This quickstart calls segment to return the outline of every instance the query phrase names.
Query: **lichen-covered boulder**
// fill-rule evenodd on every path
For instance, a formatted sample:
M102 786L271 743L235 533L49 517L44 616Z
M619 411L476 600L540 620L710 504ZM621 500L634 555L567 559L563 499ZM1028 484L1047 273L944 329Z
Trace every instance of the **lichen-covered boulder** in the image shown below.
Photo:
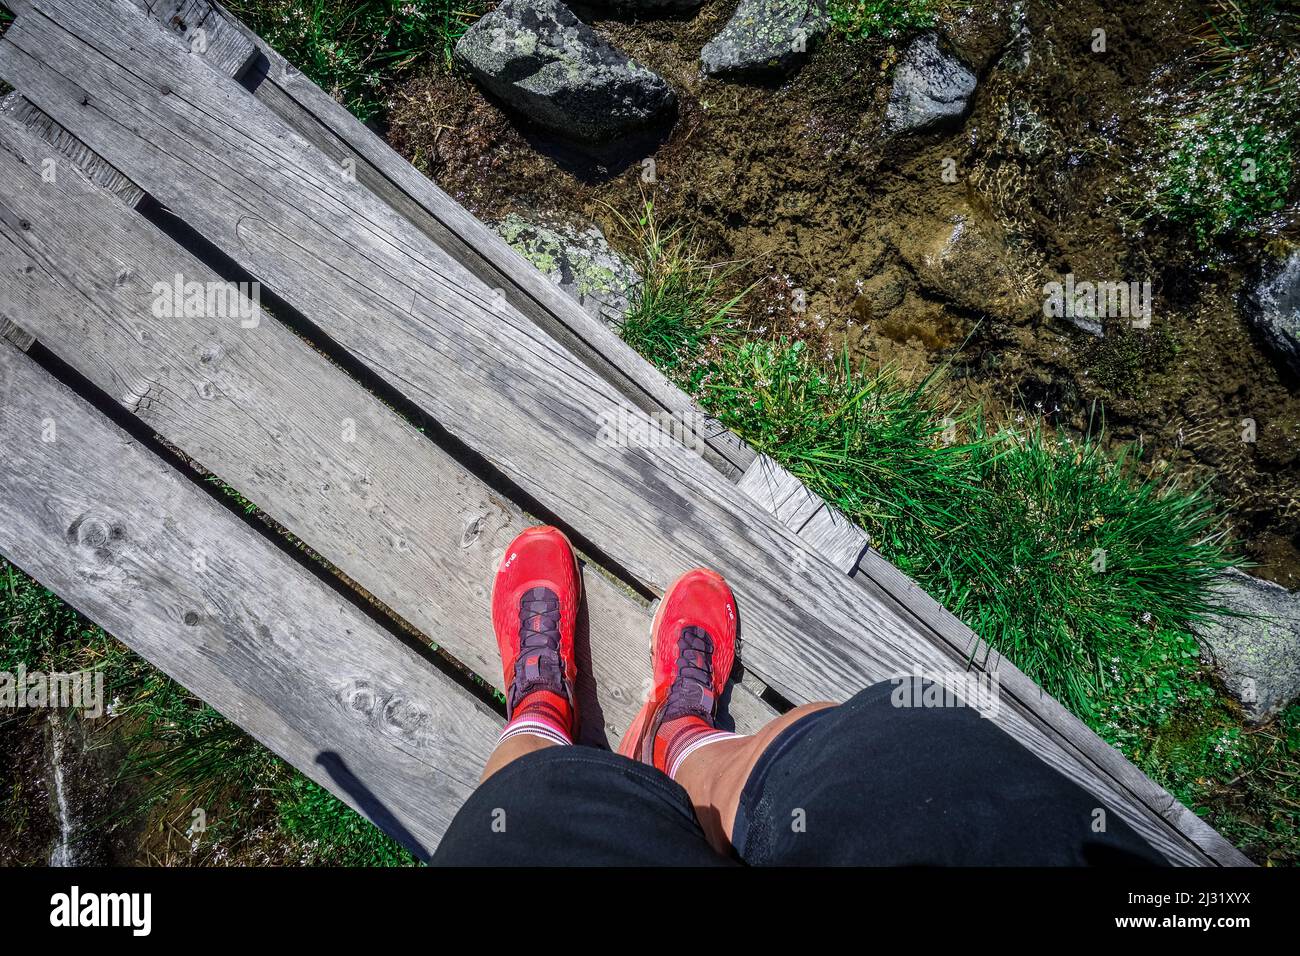
M496 232L590 314L613 327L620 326L634 304L642 279L635 267L610 247L603 232L596 225L578 226L544 216L527 218L513 213L492 225Z
M595 33L558 0L504 0L495 9L478 20L457 43L454 57L483 87L537 123L568 136L592 142L603 141L654 121L673 107L676 96L664 78L636 63Z
M827 30L830 23L825 11L825 0L741 0L738 8L719 34L706 45L701 54L701 63L705 74L714 75L789 71L802 62L813 45Z
M1300 595L1273 583L1255 578L1236 570L1228 570L1218 580L1215 587L1217 600L1229 613L1197 627L1206 658L1215 668L1226 689L1239 701L1248 720L1258 723L1267 720L1300 696Z
M1278 268L1269 271L1251 293L1250 317L1252 322L1268 343L1296 372L1300 374L1300 249L1290 255Z
M937 33L927 32L917 37L906 49L895 71L885 118L886 131L890 133L919 132L958 120L965 114L977 84L977 77L961 60L943 48Z

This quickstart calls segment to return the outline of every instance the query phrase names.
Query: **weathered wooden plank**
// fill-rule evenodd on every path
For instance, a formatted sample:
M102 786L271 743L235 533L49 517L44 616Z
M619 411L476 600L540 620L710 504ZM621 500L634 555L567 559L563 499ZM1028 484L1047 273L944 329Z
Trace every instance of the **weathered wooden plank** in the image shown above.
M390 635L111 424L18 351L0 343L0 504L0 552L254 736L260 742L426 857L475 783L501 721L442 673Z
M742 474L751 465L757 454L741 437L713 417L704 416L703 438L711 450L721 458L725 459L734 471L731 480L736 480L736 475ZM670 384L671 392L683 396L677 401L690 400L680 390ZM639 369L629 369L631 374L640 374ZM646 363L647 367L654 369L652 365Z
M773 514L793 495L802 488L801 482L767 455L758 455L737 482L737 488L755 501L766 511Z
M501 238L411 166L387 144L219 4L211 4L257 47L265 59L267 75L254 94L288 125L340 165L348 162L350 174L429 236L454 259L610 382L630 403L644 411L665 411L697 435L700 453L722 472L736 478L752 461L754 454L735 434L710 417L613 332L549 282Z
M827 558L833 566L840 568L851 574L856 570L862 556L869 547L869 539L865 532L840 512L828 504L823 503L799 532L801 538Z
M35 342L34 336L8 319L0 317L0 337L7 341L20 350L27 351Z
M67 161L77 170L99 186L118 196L125 203L134 207L143 199L144 193L124 176L41 111L15 90L0 97L0 118L16 123ZM36 340L34 335L8 318L0 316L0 336L24 351L29 350ZM59 173L56 156L44 155L40 159L42 177L48 179L56 178Z
M841 513L809 491L799 479L766 455L758 455L737 483L737 487L799 536L815 552L846 574L852 574L868 544L868 536Z
M217 12L208 0L134 0L136 6L165 29L176 35L191 53L201 57L222 74L237 79L241 78L258 58L258 49L245 32L236 28L227 17Z
M801 533L803 528L819 509L826 507L825 503L800 482L797 491L778 507L775 517L796 533ZM841 568L847 573L847 569Z
M59 156L97 185L115 195L128 206L137 206L144 198L144 192L121 173L92 151L19 93L14 90L0 99L0 116L15 122L53 150L56 155L41 156L41 172L44 179L57 178Z
M0 218L0 272L15 278L0 287L0 311L17 316L55 354L149 425L154 432L227 482L388 607L491 683L500 684L499 658L490 627L487 594L501 551L529 521L515 504L500 497L270 316L237 314L157 314L158 286L216 288L223 280L143 219L81 178L47 181L40 175L41 145L29 132L0 116L0 199L10 214ZM591 567L586 576L589 657L581 692L588 741L617 740L639 708L648 671L644 641L652 620L647 608ZM732 715L744 731L756 729L776 712L746 692L732 697ZM103 246L83 243L87 235L103 237Z
M20 19L0 45L0 64L6 77L96 149L204 231L209 239L275 285L287 299L466 442L646 582L659 587L686 566L706 562L729 576L747 613L746 661L763 679L793 701L845 695L865 683L915 670L940 671L951 665L951 648L937 646L885 605L864 607L863 591L843 575L817 563L791 581L783 562L801 543L685 448L656 448L653 454L599 441L600 422L619 397L548 337L408 228L410 224L367 193L336 185L337 170L296 137L277 131L255 104L240 111L235 91L207 76L196 78L182 56L131 32L115 0L96 10L65 0L37 0L39 9L97 35L95 51L41 16ZM1208 859L1161 815L1168 807L1141 803L1064 750L1034 716L1004 707L997 722L1046 761L1082 782L1173 859L1189 863ZM137 45L131 71L112 59L114 50ZM255 178L220 160L240 152ZM84 83L108 91L91 109ZM368 263L364 284L354 278L358 255Z
M228 15L219 14L204 0L137 0L137 4L167 28L181 35L188 48L204 56L209 65L235 79L245 73L259 54L255 45L248 39L245 31L232 24ZM58 175L58 156L62 158L97 185L116 196L128 206L136 207L143 201L146 193L15 90L0 98L0 115L20 124L58 154L42 156L42 177L48 179ZM35 337L6 318L0 316L0 335L25 352L35 343ZM14 4L17 13L24 5Z

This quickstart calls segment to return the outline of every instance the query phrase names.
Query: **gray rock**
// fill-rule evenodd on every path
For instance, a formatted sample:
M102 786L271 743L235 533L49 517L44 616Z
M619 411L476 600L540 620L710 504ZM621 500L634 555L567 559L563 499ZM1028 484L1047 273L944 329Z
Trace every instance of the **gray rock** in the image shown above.
M1250 314L1252 321L1268 342L1296 371L1300 373L1300 249L1290 255L1277 270L1267 274L1251 294L1252 308Z
M1256 723L1265 721L1300 696L1300 595L1273 583L1254 578L1237 570L1230 570L1221 576L1215 588L1222 605L1237 616L1221 616L1197 627L1206 659L1214 666L1228 691L1239 700L1248 719Z
M966 113L969 99L977 86L977 77L961 61L941 48L938 35L932 31L919 36L909 45L895 71L885 119L886 132L897 133L921 131L958 119Z
M494 230L590 314L615 327L619 326L634 304L641 278L635 267L610 247L603 233L597 226L579 227L553 219L532 221L516 214L511 214L493 225Z
M543 126L580 139L599 142L647 124L674 105L675 95L665 79L636 63L596 34L558 0L504 0L495 9L478 20L457 43L454 57L488 90Z
M712 75L791 70L806 58L808 50L828 29L829 19L825 11L825 0L741 0L737 9L720 33L705 46L701 54L701 63L705 73Z

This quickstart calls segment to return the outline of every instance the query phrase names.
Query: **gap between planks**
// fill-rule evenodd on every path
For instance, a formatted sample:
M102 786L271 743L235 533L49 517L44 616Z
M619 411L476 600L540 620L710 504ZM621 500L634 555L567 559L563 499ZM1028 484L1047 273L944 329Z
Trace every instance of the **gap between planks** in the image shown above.
M219 476L394 613L494 686L500 684L499 660L487 610L488 591L499 556L510 540L530 522L515 504L501 497L270 316L262 315L252 329L236 319L158 318L151 313L154 286L182 276L186 282L221 283L222 279L121 202L70 170L50 183L38 174L43 143L34 133L0 117L0 192L28 229L0 222L0 262L16 283L0 292L4 312L14 316L52 352L204 469ZM642 603L588 565L581 699L588 742L615 742L640 707L649 673L644 641L652 618ZM732 715L744 733L755 729L776 713L746 691L732 695ZM81 242L83 235L102 235L109 253Z

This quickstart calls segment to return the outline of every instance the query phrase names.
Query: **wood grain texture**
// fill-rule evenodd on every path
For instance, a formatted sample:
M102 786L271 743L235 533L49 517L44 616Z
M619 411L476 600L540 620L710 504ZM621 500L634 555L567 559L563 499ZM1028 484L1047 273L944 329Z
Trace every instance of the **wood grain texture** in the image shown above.
M34 336L8 319L0 317L0 338L2 338L21 351L27 351L35 342Z
M204 495L15 349L0 343L0 499L0 552L311 778L328 788L421 856L427 856L476 782L484 759L495 743L500 721L454 683Z
M155 315L156 284L221 284L221 279L150 224L86 180L70 175L48 183L40 175L41 143L28 129L0 118L0 264L0 272L16 278L0 287L0 311L16 316L43 344L174 446L228 483L399 616L495 686L501 682L499 655L490 626L489 593L496 564L509 541L531 522L515 504L495 493L271 317ZM649 670L645 649L651 618L645 606L593 568L587 569L582 708L588 740L616 742L641 705ZM732 696L732 715L744 732L753 731L776 713L747 692ZM86 234L104 237L102 247L84 244Z
M40 158L43 178L57 178L61 158L100 187L115 195L128 206L137 206L144 198L144 192L119 171L105 161L19 93L12 91L0 99L0 116L16 123L49 148Z
M201 57L223 75L236 79L242 78L258 57L258 49L244 31L238 29L207 0L134 0L136 6L155 22L177 37L191 54Z
M258 55L257 47L249 40L246 32L232 23L228 14L218 14L203 0L137 0L137 4L196 50L201 47L208 63L226 75L237 78L246 72ZM52 150L42 157L42 178L57 177L59 159L66 161L100 187L115 195L128 206L136 207L144 200L145 192L15 90L0 97L0 116L19 124ZM36 338L7 318L0 317L0 336L24 351L30 349ZM24 6L14 3L14 12L20 12ZM201 41L194 32L203 29Z
M827 503L822 503L805 525L799 529L799 536L816 551L822 554L834 566L850 574L855 572L862 556L869 546L869 539L866 533L839 511Z
M448 261L420 232L365 190L339 187L337 168L254 104L240 107L243 91L196 74L184 56L131 29L116 0L93 9L69 0L36 0L44 16L21 17L0 46L0 67L9 81L279 292L374 370L642 580L658 589L687 566L706 563L722 571L734 584L744 615L746 665L791 701L842 697L867 684L916 670L941 672L952 666L952 650L822 562L791 578L789 557L803 547L799 540L687 449L612 447L598 439L601 419L620 395L456 263ZM1201 862L1235 852L1220 839L1181 833L1167 793L1154 805L1064 749L1038 715L1004 707L999 724L1050 764L1078 780L1176 862Z
M816 553L846 574L854 573L868 544L868 535L841 513L808 490L799 479L766 455L758 455L737 482L738 488L798 535Z
M767 455L758 455L737 482L738 489L756 502L767 512L775 515L780 507L802 488L802 483L790 473Z

